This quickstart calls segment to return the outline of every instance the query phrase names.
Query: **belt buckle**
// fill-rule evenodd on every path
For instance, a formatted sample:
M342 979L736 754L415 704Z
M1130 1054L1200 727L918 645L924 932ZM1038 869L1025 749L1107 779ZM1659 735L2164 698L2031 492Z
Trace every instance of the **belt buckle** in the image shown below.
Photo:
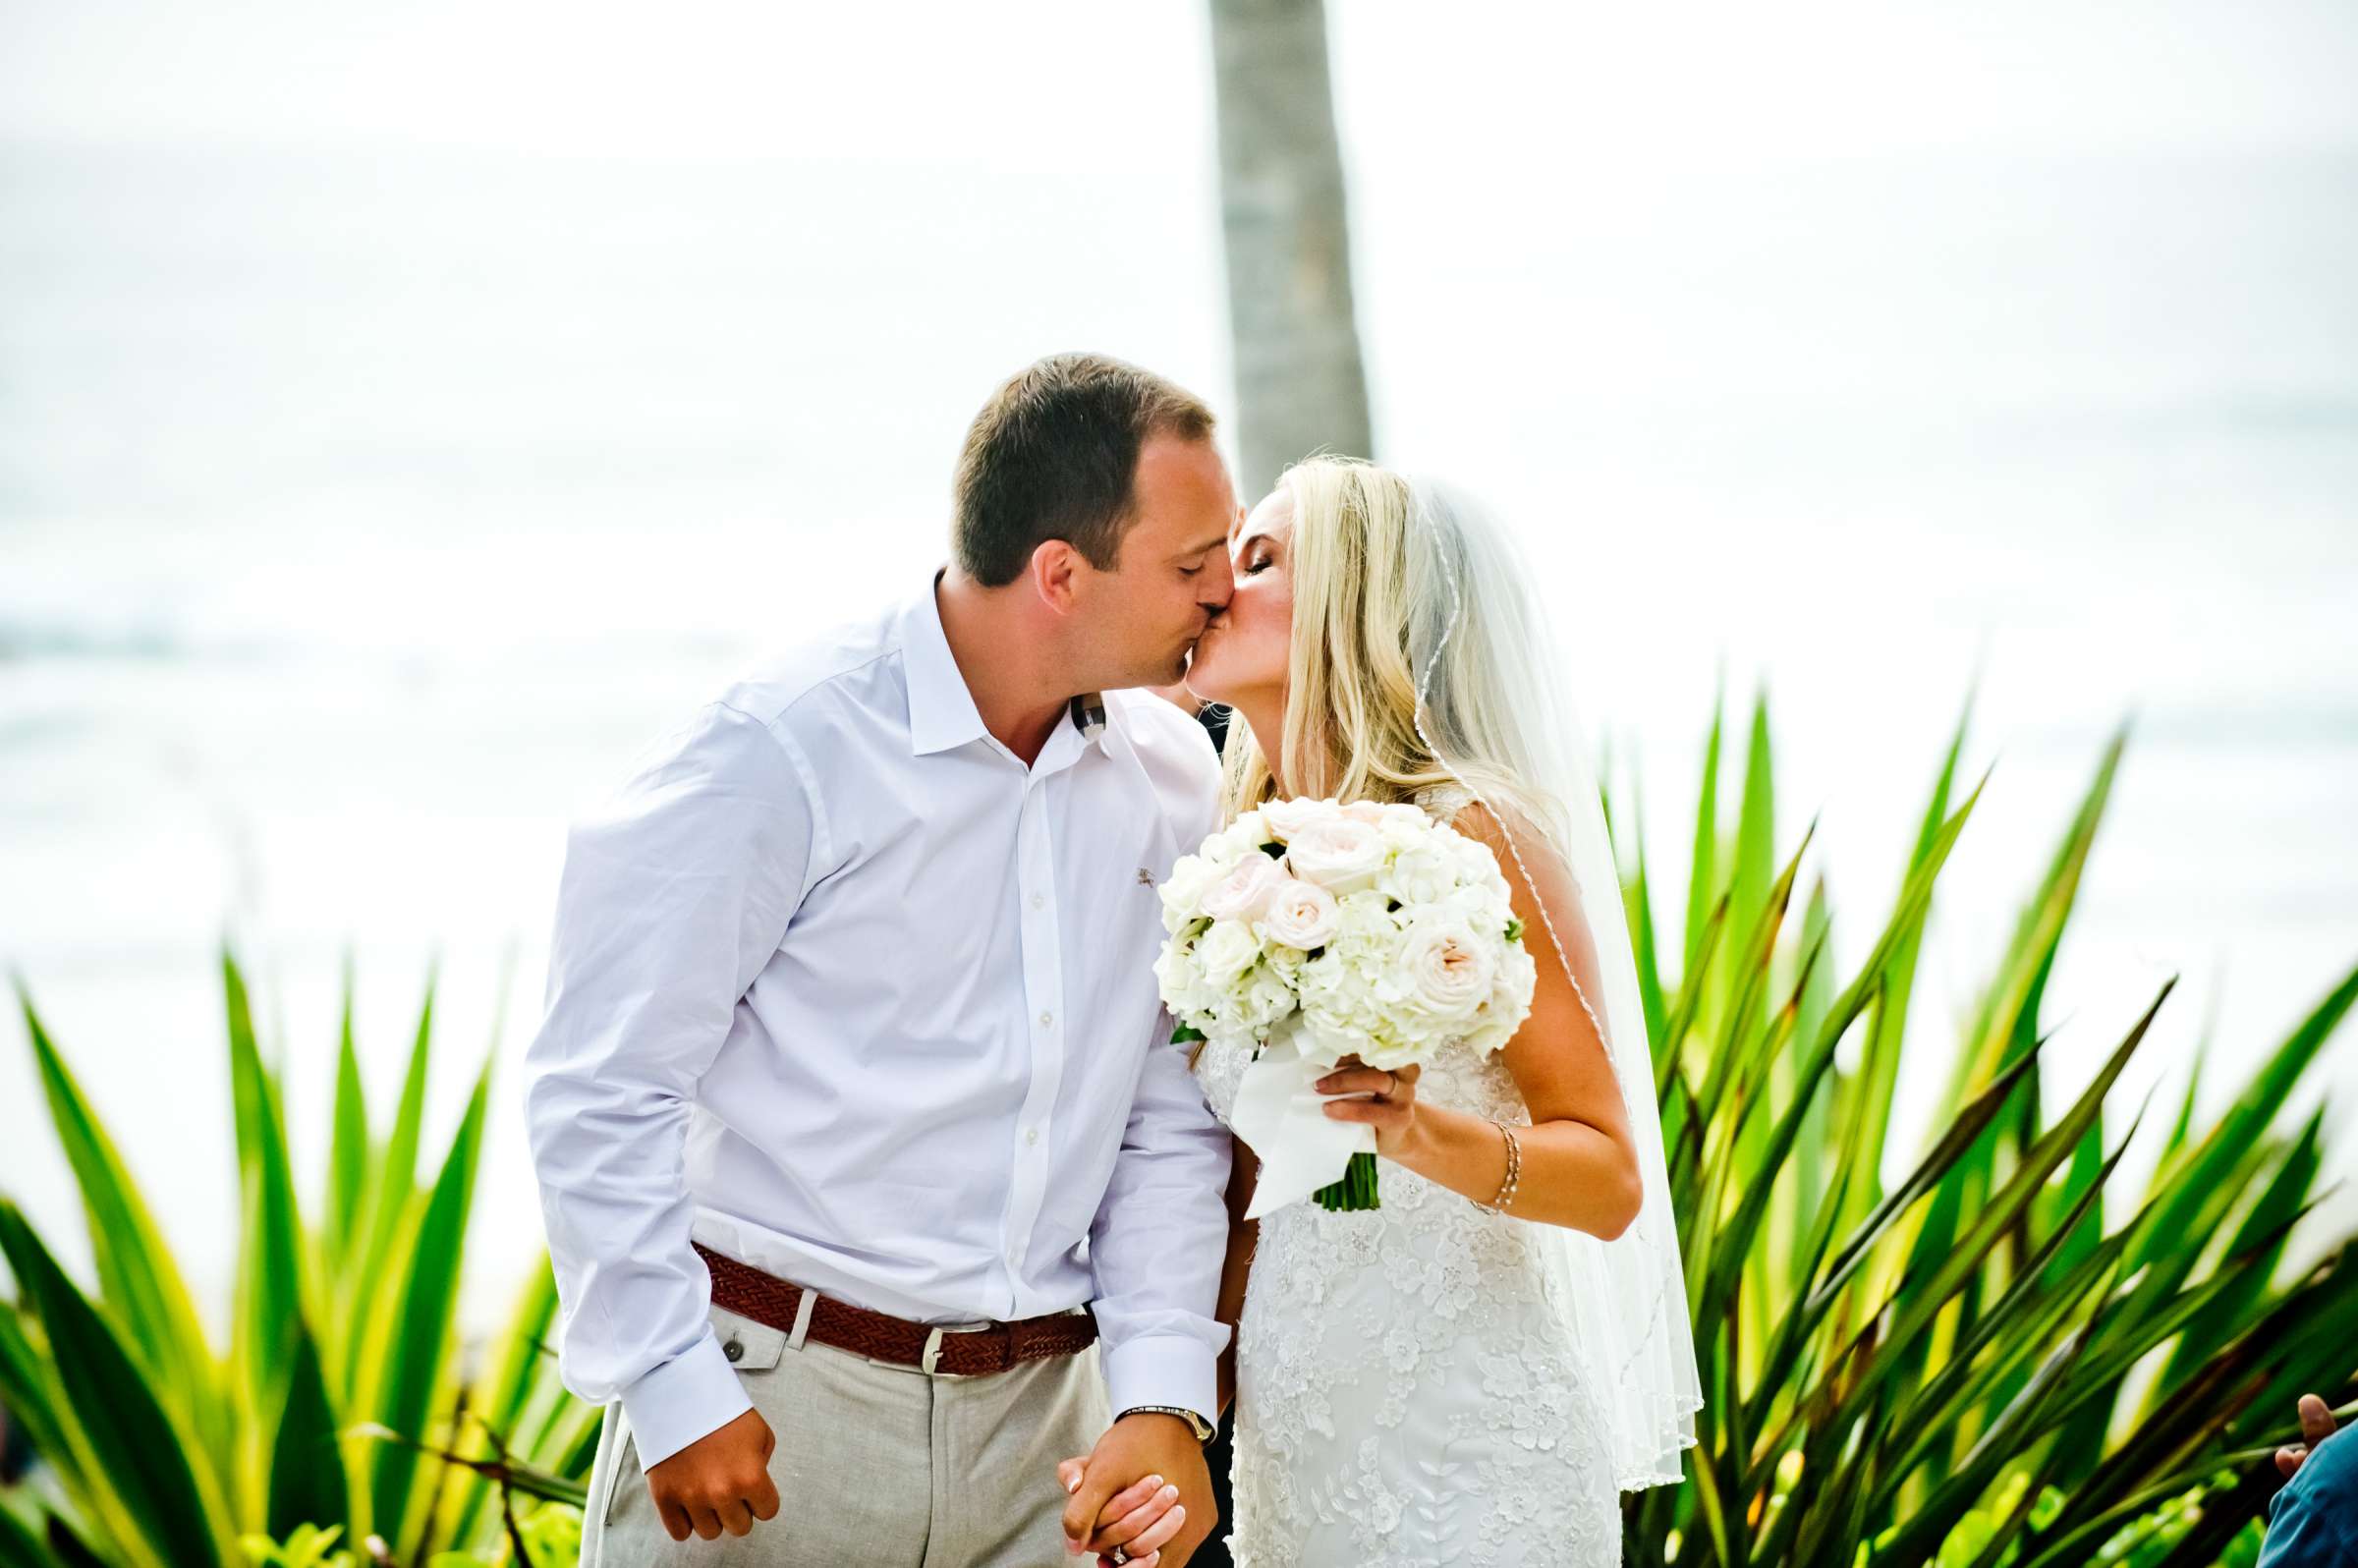
M928 1330L921 1361L922 1371L928 1375L936 1373L944 1337L944 1329L939 1326L932 1326Z

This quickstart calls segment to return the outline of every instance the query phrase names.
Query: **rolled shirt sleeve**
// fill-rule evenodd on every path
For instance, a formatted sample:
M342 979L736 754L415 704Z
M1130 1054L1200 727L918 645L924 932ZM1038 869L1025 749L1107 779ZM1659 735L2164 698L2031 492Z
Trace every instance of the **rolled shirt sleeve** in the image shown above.
M644 1464L651 1466L738 1417L752 1404L708 1325L709 1274L689 1243L693 1209L685 1174L685 1146L698 1085L729 1036L739 1001L778 949L802 896L821 824L804 763L787 736L725 703L713 703L661 744L607 806L577 822L568 834L541 1026L527 1054L529 1131L561 1307L560 1371L567 1387L591 1402L622 1400Z
M2315 1445L2296 1476L2277 1492L2269 1505L2266 1538L2257 1568L2327 1568L2358 1562L2358 1436L2342 1430Z
M1110 1407L1115 1414L1142 1405L1176 1406L1217 1422L1216 1362L1230 1331L1214 1317L1228 1223L1224 1195L1231 1162L1230 1137L1209 1110L1182 1046L1166 1043L1171 1022L1165 1017L1150 1046L1113 1172L1090 1237L1097 1295L1092 1306L1103 1339L1102 1361Z

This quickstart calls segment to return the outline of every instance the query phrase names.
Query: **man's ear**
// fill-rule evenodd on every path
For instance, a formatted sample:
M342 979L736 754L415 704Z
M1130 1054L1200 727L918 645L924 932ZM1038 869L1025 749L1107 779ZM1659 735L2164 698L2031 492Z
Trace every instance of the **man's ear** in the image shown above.
M1029 564L1029 576L1033 586L1043 602L1060 613L1070 614L1076 607L1080 586L1078 579L1088 565L1077 549L1065 540L1051 539L1041 542L1033 552Z

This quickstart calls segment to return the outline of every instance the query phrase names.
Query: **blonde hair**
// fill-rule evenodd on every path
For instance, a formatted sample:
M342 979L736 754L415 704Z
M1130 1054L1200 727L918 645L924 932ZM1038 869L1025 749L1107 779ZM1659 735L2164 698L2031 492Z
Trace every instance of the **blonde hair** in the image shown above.
M1558 815L1505 731L1485 720L1485 707L1503 688L1496 678L1498 658L1517 656L1497 636L1507 629L1476 595L1454 513L1428 510L1405 476L1362 460L1319 456L1290 467L1280 477L1293 511L1290 553L1293 601L1282 741L1286 790L1295 797L1390 803L1412 800L1428 787L1462 783L1500 815L1512 813L1551 839ZM1277 796L1279 785L1250 729L1234 724L1227 746L1222 804L1227 820ZM1420 679L1428 681L1420 711Z

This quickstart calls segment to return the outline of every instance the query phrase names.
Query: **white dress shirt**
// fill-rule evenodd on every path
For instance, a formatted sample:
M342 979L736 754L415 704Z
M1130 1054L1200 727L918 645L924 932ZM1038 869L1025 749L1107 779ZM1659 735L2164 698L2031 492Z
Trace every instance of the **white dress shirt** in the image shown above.
M647 1466L730 1422L752 1404L707 1323L709 1280L691 1239L832 1298L927 1324L981 1324L1091 1306L1098 1322L1111 1409L1167 1404L1212 1415L1229 1150L1162 1013L1151 968L1162 936L1155 885L1214 823L1217 762L1198 723L1150 693L1106 693L1099 724L1077 701L1030 767L987 733L950 651L930 585L905 605L789 651L756 670L655 747L617 797L570 831L549 966L544 1022L528 1054L530 1131L561 1303L563 1380L590 1401L621 1400Z

